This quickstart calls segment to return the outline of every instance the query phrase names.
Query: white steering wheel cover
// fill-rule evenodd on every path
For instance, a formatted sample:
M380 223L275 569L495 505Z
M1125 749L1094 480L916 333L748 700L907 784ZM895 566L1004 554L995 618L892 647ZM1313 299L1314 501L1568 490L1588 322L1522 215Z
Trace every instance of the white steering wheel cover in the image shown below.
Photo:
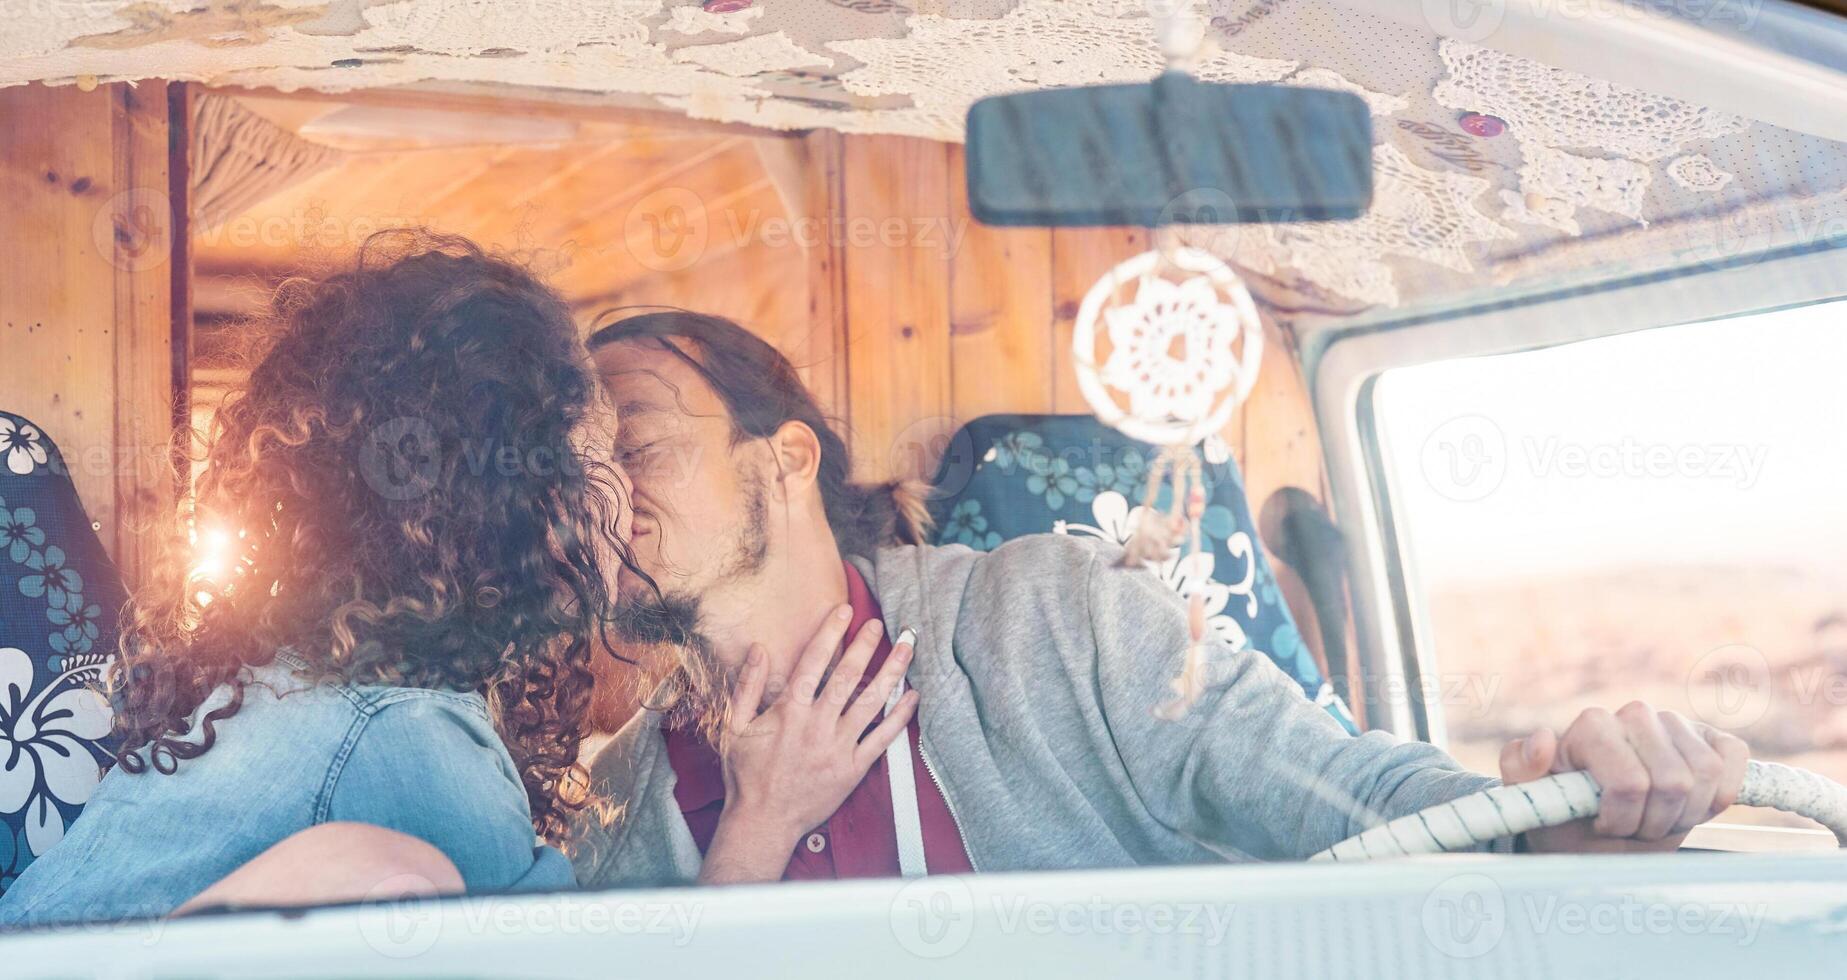
M1499 839L1596 815L1600 808L1600 788L1587 772L1572 772L1513 786L1498 786L1379 825L1312 856L1310 860L1355 860L1468 850ZM1804 816L1824 825L1847 847L1847 789L1813 772L1776 763L1751 760L1737 802L1744 805L1769 807Z

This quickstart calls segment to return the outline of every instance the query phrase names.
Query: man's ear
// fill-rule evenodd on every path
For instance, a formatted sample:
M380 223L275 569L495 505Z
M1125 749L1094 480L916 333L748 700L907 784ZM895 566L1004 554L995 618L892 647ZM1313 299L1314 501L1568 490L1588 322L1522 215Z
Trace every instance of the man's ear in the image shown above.
M793 494L816 484L821 458L821 448L815 432L804 422L791 420L784 423L769 437L768 444L774 456L780 481L787 493Z

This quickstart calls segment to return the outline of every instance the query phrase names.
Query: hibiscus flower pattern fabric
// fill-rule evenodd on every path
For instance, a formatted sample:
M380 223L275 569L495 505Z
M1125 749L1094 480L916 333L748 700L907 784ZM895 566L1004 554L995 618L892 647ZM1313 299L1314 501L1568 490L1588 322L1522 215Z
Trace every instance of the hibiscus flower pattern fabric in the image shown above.
M1148 467L1159 449L1118 433L1087 415L992 415L967 423L951 442L935 479L932 506L939 544L960 544L985 551L1022 534L1050 532L1103 538L1119 544L1126 541L1144 512ZM1227 454L1207 452L1201 461L1209 502L1201 521L1203 550L1150 564L1150 571L1182 597L1204 593L1210 633L1234 650L1256 649L1269 657L1302 686L1303 692L1353 732L1358 728L1299 633L1256 538L1239 472ZM1165 508L1165 495L1155 505Z
M0 742L0 893L37 857L59 842L114 760L110 709L96 687L115 649L117 618L126 598L120 579L80 502L57 447L39 427L19 416L0 412Z

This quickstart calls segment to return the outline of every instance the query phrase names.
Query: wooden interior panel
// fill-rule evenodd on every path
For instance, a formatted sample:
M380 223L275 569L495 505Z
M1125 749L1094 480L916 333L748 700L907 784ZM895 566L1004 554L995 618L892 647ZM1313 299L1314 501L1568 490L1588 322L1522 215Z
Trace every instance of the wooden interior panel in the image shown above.
M171 253L174 224L169 206L166 84L145 82L136 87L111 84L86 93L74 87L21 86L0 91L0 188L8 205L0 211L0 266L9 272L0 296L0 405L41 425L63 451L84 506L131 583L140 580L172 512L174 480L171 458L173 395Z
M968 211L962 146L949 146L950 187L947 233L951 235L950 314L953 395L952 414L961 421L992 413L1020 411L1019 405L1050 406L1054 397L1054 351L1051 229L995 228L976 223Z
M802 141L803 172L800 188L790 188L792 199L800 201L798 218L814 233L804 251L805 274L801 282L806 292L805 322L795 326L784 336L783 348L815 395L844 425L848 385L846 313L845 244L832 230L831 218L837 214L844 193L845 137L834 131L816 131Z
M849 388L845 412L861 476L871 478L928 478L947 434L953 432L948 245L940 238L941 221L949 216L949 159L943 143L907 137L874 136L848 139L844 156L844 191L841 204L845 240L846 326Z
M1083 298L1097 279L1116 264L1148 249L1150 235L1142 228L1106 228L1102 229L1055 229L1051 231L1052 245L1051 266L1052 302L1053 392L1050 411L1066 414L1088 412L1088 407L1077 387L1072 355L1073 329Z

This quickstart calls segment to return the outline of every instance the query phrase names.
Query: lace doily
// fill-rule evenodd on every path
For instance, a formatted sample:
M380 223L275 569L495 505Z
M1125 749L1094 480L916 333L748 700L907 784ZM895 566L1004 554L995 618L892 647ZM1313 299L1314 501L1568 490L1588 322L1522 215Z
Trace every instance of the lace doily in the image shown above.
M649 32L643 20L661 12L663 0L604 0L591 5L574 0L520 0L513 2L430 3L425 0L403 0L364 9L362 15L371 27L354 38L354 47L373 49L413 48L417 51L455 56L472 56L491 51L517 51L531 54L552 54L590 45L609 45L630 50L649 45Z
M1576 236L1582 231L1574 216L1577 207L1589 207L1618 214L1646 224L1642 211L1644 197L1652 179L1652 170L1646 165L1629 160L1584 157L1542 146L1522 147L1526 162L1520 171L1520 192L1504 191L1500 194L1508 206L1502 217L1511 220L1549 226Z
M1405 110L1410 103L1408 98L1369 90L1349 80L1333 70L1324 68L1306 68L1285 79L1282 83L1292 86L1338 90L1357 95L1367 103L1371 114L1377 116L1390 116Z
M753 22L762 16L765 8L761 6L753 6L731 12L715 13L705 11L702 7L682 5L670 8L668 21L662 26L662 30L689 36L707 33L741 35L749 32Z
M1391 144L1374 146L1374 203L1367 213L1354 221L1267 225L1225 226L1181 231L1183 240L1204 247L1258 273L1271 276L1295 276L1335 296L1370 304L1397 305L1399 292L1388 258L1411 258L1460 272L1474 271L1470 251L1481 243L1514 237L1514 232L1481 212L1472 202L1489 188L1489 181L1453 171L1428 170L1415 165Z
M1255 383L1262 347L1262 327L1249 291L1229 266L1212 254L1196 248L1176 248L1169 252L1153 251L1134 256L1103 275L1084 297L1074 324L1073 351L1080 390L1097 418L1133 438L1164 446L1191 445L1222 428Z
M693 117L782 129L827 128L959 140L967 105L984 96L1043 87L1147 80L1163 65L1156 27L1167 5L1130 0L963 0L931 4L870 0L761 1L734 13L710 14L692 0L614 0L588 5L571 0L366 0L332 3L322 0L29 0L15 8L0 39L0 85L150 78L334 92L432 82L478 83L648 97ZM1751 200L1807 200L1841 189L1838 145L1786 130L1751 133L1746 119L1418 31L1323 0L1261 0L1247 11L1217 20L1196 72L1210 81L1279 83L1351 91L1395 124L1375 127L1437 170L1421 172L1394 151L1380 150L1375 214L1342 226L1249 227L1213 249L1246 269L1353 303L1390 303L1479 281L1439 270L1471 271L1487 243L1522 225L1532 242L1498 257L1492 279L1503 283L1557 269L1546 256L1572 256L1580 273L1611 260L1641 262L1673 239L1605 219L1671 218L1683 203L1657 200L1664 193L1728 191L1727 210ZM1491 145L1454 131L1456 111L1489 113L1505 122L1520 162L1505 175ZM1581 231L1600 242L1601 255L1564 246ZM1403 96L1419 84L1434 86L1434 101ZM1225 16L1221 4L1179 0ZM1750 169L1727 174L1728 165L1746 159ZM1372 92L1351 78L1391 88Z
M689 62L724 75L743 78L767 72L784 71L800 68L831 65L832 60L795 44L782 30L731 42L699 45L677 49L672 58L678 62Z
M6 10L7 29L0 32L0 59L10 59L49 54L64 48L78 38L129 28L129 22L110 12L99 21L96 16L102 12L88 5L51 2L30 2L22 4L9 4Z
M1668 175L1681 187L1693 190L1714 191L1721 189L1733 180L1733 174L1722 170L1708 157L1702 154L1693 154L1672 160L1666 167Z
M1594 150L1649 163L1676 154L1688 143L1743 131L1750 124L1744 117L1724 113L1461 42L1445 39L1438 50L1449 75L1432 90L1436 101L1449 108L1491 114L1503 120L1521 145Z
M725 104L770 98L771 94L753 79L724 76L690 63L674 61L665 48L654 45L593 45L566 53L504 60L498 71L508 84L592 92L623 91L696 99ZM287 92L306 87L332 93L401 83L406 77L438 81L466 81L476 77L470 59L415 53L410 53L375 62L365 62L349 67L308 67L237 71L210 77L214 84L267 86Z
M1117 17L1124 4L1094 0L1025 0L999 19L969 20L924 14L908 17L905 37L831 41L828 47L864 63L839 77L845 90L861 96L908 96L919 114L929 120L932 137L960 142L968 105L984 96L1047 87L1150 80L1166 66L1148 17ZM1193 71L1202 80L1217 82L1279 81L1297 68L1296 62L1254 58L1223 50L1199 57Z

